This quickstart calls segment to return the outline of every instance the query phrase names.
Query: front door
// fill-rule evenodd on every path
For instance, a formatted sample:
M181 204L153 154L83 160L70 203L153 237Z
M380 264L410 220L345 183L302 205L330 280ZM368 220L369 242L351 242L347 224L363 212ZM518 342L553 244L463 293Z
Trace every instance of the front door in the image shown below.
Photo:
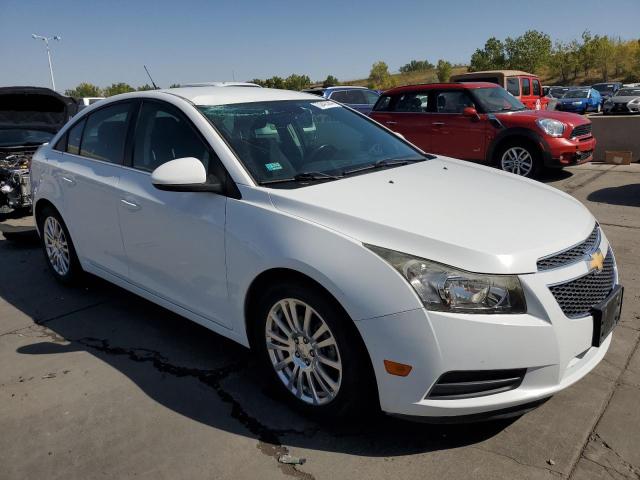
M476 107L466 90L458 90L448 89L433 92L433 99L430 103L430 113L427 115L432 126L432 152L443 155L466 160L484 160L485 134L486 123L477 119L464 116L463 111L465 107Z
M136 285L191 312L220 324L230 326L229 318L225 313L227 305L227 292L225 254L225 227L226 197L208 192L175 192L158 190L151 184L151 172L161 164L177 158L194 157L201 160L209 172L219 174L220 165L213 152L201 137L195 126L174 106L163 102L145 100L141 106L134 135L131 168L125 169L118 184L120 224L130 268L130 279Z

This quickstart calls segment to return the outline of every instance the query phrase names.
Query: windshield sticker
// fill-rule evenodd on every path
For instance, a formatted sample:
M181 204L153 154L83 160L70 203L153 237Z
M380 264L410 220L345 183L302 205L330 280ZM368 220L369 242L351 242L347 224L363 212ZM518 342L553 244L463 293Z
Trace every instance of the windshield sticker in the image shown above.
M315 102L311 104L317 108L324 110L327 109L340 107L340 105L334 102L330 101L322 101L318 102Z
M265 164L265 168L269 171L273 171L282 170L283 167L282 167L280 163L276 162L271 163Z

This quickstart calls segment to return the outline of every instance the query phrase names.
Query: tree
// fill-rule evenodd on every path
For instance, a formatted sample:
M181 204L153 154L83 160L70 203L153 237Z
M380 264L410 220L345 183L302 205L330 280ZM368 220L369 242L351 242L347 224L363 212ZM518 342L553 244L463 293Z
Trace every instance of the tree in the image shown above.
M576 72L579 68L579 63L577 57L577 46L576 42L566 43L558 41L553 48L549 58L549 66L552 74L560 79L560 83L564 84L568 83L570 77L573 73L575 79Z
M615 66L614 62L615 46L611 39L607 36L600 36L596 35L593 40L593 59L596 67L600 70L603 81L609 81L609 76L610 68Z
M578 53L581 65L584 72L585 77L589 76L590 69L593 68L595 62L594 47L594 38L588 30L586 30L581 34L582 43L579 47Z
M178 83L174 83L170 84L169 88L179 88L182 86Z
M434 68L434 65L427 60L411 60L410 62L400 67L399 70L402 73L407 73L412 72L429 70Z
M519 37L506 39L504 44L509 66L510 68L515 69L524 70L532 73L538 71L541 67L547 63L552 49L552 43L548 34L535 30L529 30Z
M392 87L396 84L393 78L390 74L386 63L382 61L378 61L372 65L368 79L368 84L369 88L380 89L387 89Z
M324 81L323 80L322 86L326 88L327 87L335 86L339 84L339 83L338 79L334 76L332 75L328 75Z
M123 82L114 83L104 89L104 96L108 97L119 94L124 93L135 91L133 87L128 84Z
M268 88L285 89L285 82L283 78L278 76L274 76L265 80L264 79L262 86Z
M437 64L436 71L439 82L448 82L450 78L452 71L452 66L450 62L440 59Z
M148 84L144 84L144 85L138 87L137 90L138 91L146 91L153 90L156 88Z
M98 97L102 96L102 90L97 86L86 82L82 82L77 86L73 89L65 90L65 95L72 97L78 98L87 97Z
M469 72L498 69L504 69L507 65L505 51L505 47L502 41L494 37L492 37L487 40L483 49L477 49L472 55L469 67Z
M291 75L287 77L284 81L284 88L290 90L295 90L299 91L309 87L311 83L310 77L306 75L291 74Z

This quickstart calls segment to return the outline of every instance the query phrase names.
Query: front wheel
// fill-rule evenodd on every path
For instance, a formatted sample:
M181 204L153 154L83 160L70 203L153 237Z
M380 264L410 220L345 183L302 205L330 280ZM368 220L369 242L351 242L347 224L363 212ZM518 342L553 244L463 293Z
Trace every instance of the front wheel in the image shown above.
M497 157L497 164L500 169L504 171L525 177L532 178L536 176L541 167L538 153L531 145L524 143L510 143L501 148L498 152Z
M372 400L365 395L370 391L370 368L358 339L349 324L350 320L328 295L311 285L286 283L273 287L263 295L256 310L252 343L257 352L261 366L267 371L267 376L288 402L298 409L318 417L340 417L359 411Z

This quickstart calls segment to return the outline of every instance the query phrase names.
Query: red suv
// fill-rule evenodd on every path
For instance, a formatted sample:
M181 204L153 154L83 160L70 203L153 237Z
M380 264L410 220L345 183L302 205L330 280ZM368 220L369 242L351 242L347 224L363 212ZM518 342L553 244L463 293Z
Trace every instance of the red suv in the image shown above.
M591 132L591 121L579 115L563 112L539 110L529 110L518 100L501 87L490 82L431 84L399 87L384 92L369 115L383 125L400 134L424 151L462 159L492 164L506 171L528 177L534 177L543 166L561 167L588 162L592 159L596 141Z

